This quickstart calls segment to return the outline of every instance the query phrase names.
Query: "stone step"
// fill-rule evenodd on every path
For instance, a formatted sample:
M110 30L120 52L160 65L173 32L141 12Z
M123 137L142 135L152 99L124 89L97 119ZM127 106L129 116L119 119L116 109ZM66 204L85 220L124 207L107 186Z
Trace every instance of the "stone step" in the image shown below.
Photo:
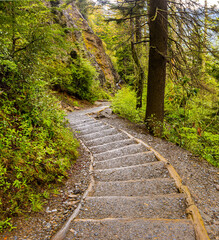
M80 126L75 126L74 130L75 129L81 131L83 130L90 129L94 127L99 127L104 125L104 126L106 125L100 122L94 121L93 123L92 121L90 125L88 122L88 124Z
M78 216L79 220L81 218L83 219L88 218L92 219L115 218L122 218L126 217L133 218L138 218L142 217L147 218L162 218L173 219L186 218L185 212L186 208L184 194L172 194L168 195L162 195L150 196L138 197L116 196L87 197L85 203Z
M112 128L108 125L104 125L96 127L91 126L88 128L81 130L79 130L79 135L81 136L93 133L101 132L105 130L111 129Z
M178 191L176 187L175 182L173 179L163 178L155 178L157 179L137 180L122 181L100 182L96 182L96 184L94 188L93 193L89 194L92 196L139 196L156 195L163 194L178 193Z
M92 119L79 123L75 124L70 124L74 127L72 128L78 128L76 129L83 128L96 124L97 124L97 121L96 121Z
M137 144L133 144L126 146L113 150L108 151L103 153L95 154L94 157L95 161L101 161L114 158L128 155L133 154L135 154L141 152L145 152L147 150L144 145L139 144L135 143Z
M90 149L94 155L95 154L102 153L107 151L112 150L126 146L133 144L137 143L136 142L135 140L131 139L124 139L126 140L122 140L109 143L104 144L100 146L92 147L90 147Z
M100 220L88 219L77 219L71 224L70 229L65 239L66 240L80 239L81 240L194 240L196 239L194 230L193 225L191 220L183 219L170 220L166 219L148 219L142 218L138 219L122 218L117 219L104 219Z
M96 121L88 117L80 117L78 118L71 119L70 117L69 121L70 125L77 126L83 125L89 122L93 122Z
M83 135L81 138L86 141L92 140L98 138L104 137L108 135L112 135L117 133L119 132L115 129L113 128L109 128L111 129L104 130L100 132L88 134L87 135Z
M143 179L162 178L166 178L170 177L167 168L165 167L163 162L155 162L153 163L149 163L140 165L136 165L127 167L115 168L111 169L99 170L94 170L94 175L96 180L99 181L123 181L132 180Z
M157 160L153 152L151 151L147 151L149 152L145 152L129 155L108 160L100 161L95 162L94 165L95 169L108 169L112 168L125 167L134 165L138 165L157 161Z
M109 143L116 141L127 139L128 139L130 138L126 135L121 133L117 133L112 135L111 135L98 138L94 140L86 141L86 145L89 147L98 146L100 146L104 144Z
M105 110L103 109L109 108L109 105L104 105L106 106L100 106L92 108L86 109L87 110L82 110L81 113L86 114L90 114L95 113L95 114L99 112L100 111Z

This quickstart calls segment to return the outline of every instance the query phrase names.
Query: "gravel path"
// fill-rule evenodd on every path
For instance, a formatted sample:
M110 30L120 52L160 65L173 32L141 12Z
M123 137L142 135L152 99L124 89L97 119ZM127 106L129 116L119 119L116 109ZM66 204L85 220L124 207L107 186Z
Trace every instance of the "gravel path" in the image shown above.
M123 129L135 137L140 139L152 147L165 157L173 166L179 174L182 179L184 184L188 187L197 206L205 223L205 225L211 240L219 240L219 169L209 164L207 161L195 156L188 151L181 148L172 143L162 139L156 138L147 133L146 127L142 124L135 124L112 113L109 109L99 114L97 119L100 119L101 121L112 125L119 129Z
M191 207L191 203L188 199L188 194L178 193L181 188L177 182L177 177L175 178L171 172L172 165L164 160L160 159L155 151L146 145L142 142L119 130L119 128L124 127L121 120L111 114L108 109L93 115L104 120L112 125L91 118L81 112L77 114L73 113L69 115L70 125L74 129L90 151L91 155L92 163L90 170L91 178L90 192L82 203L74 221L68 222L64 228L51 239L56 240L64 239L68 240L77 239L131 239L197 239L197 229L191 219L187 219L186 214ZM207 235L203 236L205 236L199 239L209 239ZM94 109L89 112L95 112L99 109ZM134 129L128 127L129 131Z
M78 130L92 153L94 157L94 176L95 184L93 190L89 193L76 220L72 222L64 239L142 239L195 239L194 230L190 220L186 219L185 210L185 199L183 195L178 193L174 182L162 164L158 163L152 152L142 150L142 146L136 148L136 142L117 131L122 128L135 137L141 139L162 154L175 168L183 180L183 184L188 186L194 200L199 209L206 226L210 239L219 240L219 192L217 188L218 184L219 170L206 162L194 156L189 152L168 142L148 135L144 125L134 124L113 114L108 109L92 117L97 117L98 121L88 127L83 124L82 116L86 113L92 113L93 109L84 111L83 115L78 112ZM89 174L90 160L90 154L82 145L80 149L81 156L69 173L70 178L65 184L59 188L60 194L54 194L45 206L44 211L37 213L28 213L25 217L13 218L13 222L18 229L0 234L0 239L9 240L47 240L51 238L76 209L84 193L88 187L90 178ZM104 136L89 138L99 127ZM114 151L116 145L121 153ZM141 168L141 174L146 174L141 177L138 173ZM110 126L102 123L112 124L113 132ZM99 111L103 107L99 107L94 110ZM103 141L99 144L100 137ZM123 154L128 152L128 157ZM108 153L113 154L113 159ZM144 238L146 233L149 238ZM90 123L94 120L89 119Z

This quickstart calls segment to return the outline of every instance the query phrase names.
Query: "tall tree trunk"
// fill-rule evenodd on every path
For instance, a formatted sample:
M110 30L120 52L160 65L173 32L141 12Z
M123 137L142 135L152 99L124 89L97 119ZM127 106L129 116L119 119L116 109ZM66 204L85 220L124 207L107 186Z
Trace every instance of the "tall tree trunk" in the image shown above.
M142 67L138 56L133 42L131 42L132 56L136 66L136 76L137 80L136 87L137 100L136 105L136 109L141 108L142 106L142 99L143 87L144 71Z
M168 37L167 26L167 0L151 0L149 6L149 15L150 19L149 23L150 39L149 64L148 77L147 102L146 115L146 123L150 131L154 134L160 136L162 132L162 125L164 117L164 95L165 91L166 69L167 41Z
M131 47L132 49L132 54L136 67L137 76L136 91L137 96L136 109L140 108L142 107L142 103L143 85L144 75L144 71L141 65L140 58L140 44L135 48L134 44L132 43ZM140 42L142 39L141 26L140 21L140 17L136 17L135 20L135 26L136 38L136 42Z
M207 29L208 13L208 4L207 0L205 0L204 11L205 16L204 14L205 19L204 24L204 32L203 43L202 56L201 73L201 80L203 80L204 82L206 75L206 52L207 36Z

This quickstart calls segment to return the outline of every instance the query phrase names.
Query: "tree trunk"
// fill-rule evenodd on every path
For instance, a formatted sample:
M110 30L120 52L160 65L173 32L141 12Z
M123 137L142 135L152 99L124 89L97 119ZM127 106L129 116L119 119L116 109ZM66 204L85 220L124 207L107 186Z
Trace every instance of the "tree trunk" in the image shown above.
M135 48L133 42L131 47L132 49L132 54L136 67L137 74L136 93L137 94L136 109L138 109L142 107L142 103L143 85L144 75L144 71L141 65L140 58L140 44ZM142 39L141 26L140 21L140 17L136 17L135 20L135 26L136 38L136 42L140 42Z
M205 0L204 11L205 15L204 18L205 16L204 27L204 31L203 44L202 55L201 74L201 80L204 82L206 75L206 55L205 57L206 53L204 52L206 52L207 36L207 29L208 13L208 4L207 0Z
M136 66L136 76L137 80L136 85L136 92L137 98L136 105L136 109L138 109L142 107L142 101L143 87L144 71L142 67L138 56L133 42L131 42L131 44L132 56Z
M149 6L149 15L150 19L149 23L150 39L149 62L148 78L147 101L146 116L145 120L148 127L151 132L156 135L160 136L162 132L162 125L164 117L164 97L165 89L166 71L166 67L167 43L168 36L167 27L167 0L151 0Z

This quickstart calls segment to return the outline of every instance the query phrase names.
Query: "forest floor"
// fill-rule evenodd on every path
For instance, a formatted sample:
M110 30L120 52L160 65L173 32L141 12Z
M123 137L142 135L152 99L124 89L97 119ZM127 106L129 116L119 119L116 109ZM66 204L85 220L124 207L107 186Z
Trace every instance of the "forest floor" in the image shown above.
M162 155L172 164L182 179L184 184L189 187L189 189L196 204L199 209L206 226L209 236L211 240L219 240L219 209L218 205L219 199L218 183L219 175L219 169L210 165L205 161L185 150L168 141L156 138L148 134L144 125L132 123L125 119L120 118L116 115L112 114L110 110L105 110L99 116L100 120L109 124L110 124L118 129L123 129L135 137L142 140L159 152ZM48 240L62 225L71 214L77 206L83 193L87 189L90 178L89 177L89 172L90 158L88 152L81 146L79 150L80 156L69 172L69 178L63 185L59 187L59 193L53 194L44 206L44 210L38 213L31 212L21 217L16 217L12 219L13 223L16 228L9 232L0 233L0 239L9 240Z

